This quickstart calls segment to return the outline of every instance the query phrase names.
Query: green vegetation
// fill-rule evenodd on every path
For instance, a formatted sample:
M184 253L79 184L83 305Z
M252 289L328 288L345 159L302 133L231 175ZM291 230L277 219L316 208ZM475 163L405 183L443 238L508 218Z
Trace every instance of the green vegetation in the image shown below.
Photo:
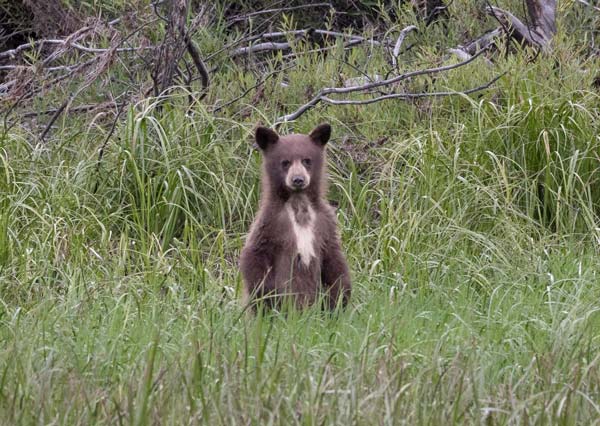
M331 316L317 310L251 315L241 305L237 257L259 201L260 156L251 146L255 123L271 124L279 115L293 111L321 87L339 85L340 76L381 73L387 68L385 53L364 44L348 52L306 53L312 46L298 42L293 60L280 54L259 56L265 75L283 63L292 65L240 100L215 113L206 105L233 99L259 81L245 60L231 61L224 51L213 59L209 98L189 108L187 91L176 89L160 107L154 99L143 100L125 112L97 162L109 128L87 114L61 116L44 144L35 143L40 129L24 122L0 132L0 423L5 424L297 424L308 425L433 424L592 424L600 419L600 221L600 94L593 84L600 60L588 54L583 30L565 30L580 15L562 6L554 53L534 58L530 51L497 54L491 67L480 61L438 76L410 80L405 91L460 90L482 84L504 71L508 73L487 91L468 96L381 102L366 106L319 106L280 130L306 132L322 121L330 122L335 132L329 149L330 199L337 202L342 239L354 277L352 306ZM466 24L473 35L478 23L452 18L447 31L435 26L421 31L400 67L409 70L455 61L443 52L457 43ZM232 37L217 23L194 35L205 55L215 52ZM473 11L455 0L450 11L464 18ZM36 108L54 108L61 100L45 97ZM407 10L405 21L390 30L394 34L412 21ZM98 94L120 81L98 82Z

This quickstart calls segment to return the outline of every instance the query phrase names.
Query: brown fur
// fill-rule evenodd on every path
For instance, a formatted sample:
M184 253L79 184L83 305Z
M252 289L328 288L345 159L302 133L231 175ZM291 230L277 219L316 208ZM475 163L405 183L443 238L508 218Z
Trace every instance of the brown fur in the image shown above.
M256 140L263 154L262 188L260 209L251 227L247 241L241 255L240 264L246 296L252 301L262 299L268 307L278 307L285 296L292 297L297 308L312 305L322 293L327 307L333 309L339 301L345 306L350 298L351 286L349 270L341 246L334 210L324 198L326 191L325 166L325 147L331 131L329 125L323 124L314 129L310 135L293 134L279 137L274 131L261 127L256 130ZM314 213L314 236L313 243L315 255L307 266L298 254L295 234L287 206L291 207L297 223L302 226L310 220L310 208ZM306 169L310 177L308 186L300 190L291 190L285 183L286 173L281 161L305 160L310 158L310 164Z

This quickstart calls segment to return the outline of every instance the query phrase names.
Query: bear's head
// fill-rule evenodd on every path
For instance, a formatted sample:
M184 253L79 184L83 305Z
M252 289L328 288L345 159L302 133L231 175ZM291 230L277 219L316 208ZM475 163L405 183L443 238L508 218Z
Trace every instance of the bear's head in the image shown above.
M292 194L305 192L311 195L318 196L321 190L323 172L325 160L325 146L331 136L331 128L329 124L320 124L307 135L301 134L293 134L281 136L274 131L265 127L257 127L255 136L257 143L263 154L263 175L267 179L266 183L273 193L286 198Z

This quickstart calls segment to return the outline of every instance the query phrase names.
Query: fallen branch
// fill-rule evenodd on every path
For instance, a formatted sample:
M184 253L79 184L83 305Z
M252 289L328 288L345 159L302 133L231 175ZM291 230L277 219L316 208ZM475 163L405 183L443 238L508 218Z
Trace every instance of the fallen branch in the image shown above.
M332 94L343 94L363 91L367 91L384 86L388 86L393 84L416 76L433 74L451 70L464 66L472 62L482 54L485 50L481 50L476 54L464 61L455 64L409 72L387 79L350 87L342 87L324 88L314 97L310 101L298 108L295 112L279 117L275 122L286 122L295 120L299 117L322 101L325 96Z
M291 65L280 70L275 70L266 75L261 79L254 85L247 89L239 95L221 105L215 107L212 111L214 113L218 112L223 109L229 106L238 101L247 95L251 91L257 88L266 82L270 78L274 75L279 74L285 71L294 67L296 65Z
M191 38L186 34L184 37L184 41L186 45L186 48L199 73L201 77L202 88L206 91L208 88L210 80L209 79L209 74L208 70L201 57L199 50Z
M498 37L502 35L502 28L497 28L493 30L486 33L477 39L471 42L464 46L460 46L457 48L463 51L470 55L473 55L479 51L484 49L488 49L495 41Z
M238 44L242 42L249 42L266 39L266 40L293 36L296 37L312 37L316 35L324 37L346 38L351 41L345 47L362 43L367 43L376 46L384 44L389 44L387 40L383 42L360 36L327 30L315 29L304 29L297 30L274 32L258 35L239 40ZM257 52L287 50L292 46L289 42L278 42L270 41L256 44L235 49L229 56L233 57ZM208 59L212 58L214 54L208 57Z
M530 32L527 26L523 23L515 16L509 12L494 6L489 6L487 10L489 14L493 16L502 26L508 29L509 35L520 42L524 41L533 46L540 44L530 36Z
M230 56L233 57L252 53L268 51L273 51L286 50L290 48L290 43L286 42L266 42L250 46L238 48L239 49L234 50Z
M11 50L0 52L0 59L7 58L14 58L19 53L25 50L37 47L42 47L46 44L68 46L87 53L105 53L112 50L111 48L102 48L90 47L79 44L80 43L70 42L65 39L43 39L41 40L36 40L35 42L23 44ZM142 50L156 49L154 46L139 46L137 47L129 47L117 48L115 52L136 52Z
M298 37L302 36L306 37L315 34L323 36L329 36L337 38L349 38L350 40L345 46L346 48L361 43L368 43L375 46L392 44L387 39L382 42L361 36L328 30L312 29L307 29L272 32L245 36L231 42L206 57L205 60L210 61L222 53L231 49L243 43L249 43L261 40L268 40L292 36ZM240 55L246 52L239 51L243 53L235 53L230 55L231 57Z
M550 43L556 31L555 17L556 5L556 0L525 0L531 22L529 26L525 24L518 18L509 12L494 6L488 5L487 12L498 20L503 27L508 28L508 35L521 43L525 43L531 46L538 46L547 53L550 49Z
M461 60L467 60L473 55L482 50L487 50L496 43L497 38L502 35L502 28L500 27L486 33L482 36L464 46L460 45L454 48L447 49L448 52L456 56ZM488 66L494 65L485 55L483 58Z
M393 93L373 98L361 100L339 100L330 98L325 96L320 99L324 102L333 105L365 105L391 99L413 99L429 97L443 97L459 95L467 95L487 89L507 73L502 73L486 83L480 86L463 91L426 92L422 93Z

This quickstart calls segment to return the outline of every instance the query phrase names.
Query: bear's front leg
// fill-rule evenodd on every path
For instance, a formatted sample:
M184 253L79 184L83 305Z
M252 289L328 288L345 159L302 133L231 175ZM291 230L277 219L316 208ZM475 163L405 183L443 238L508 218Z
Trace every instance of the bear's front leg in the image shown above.
M326 304L332 311L340 302L344 308L350 299L351 291L351 282L349 269L338 239L337 238L325 246L321 268L321 280L325 294L325 300Z
M274 303L273 299L276 290L276 286L274 282L273 265L273 260L268 254L263 252L255 247L250 246L244 248L241 254L240 263L240 268L243 278L246 303L253 303L259 300L263 300L268 306Z

